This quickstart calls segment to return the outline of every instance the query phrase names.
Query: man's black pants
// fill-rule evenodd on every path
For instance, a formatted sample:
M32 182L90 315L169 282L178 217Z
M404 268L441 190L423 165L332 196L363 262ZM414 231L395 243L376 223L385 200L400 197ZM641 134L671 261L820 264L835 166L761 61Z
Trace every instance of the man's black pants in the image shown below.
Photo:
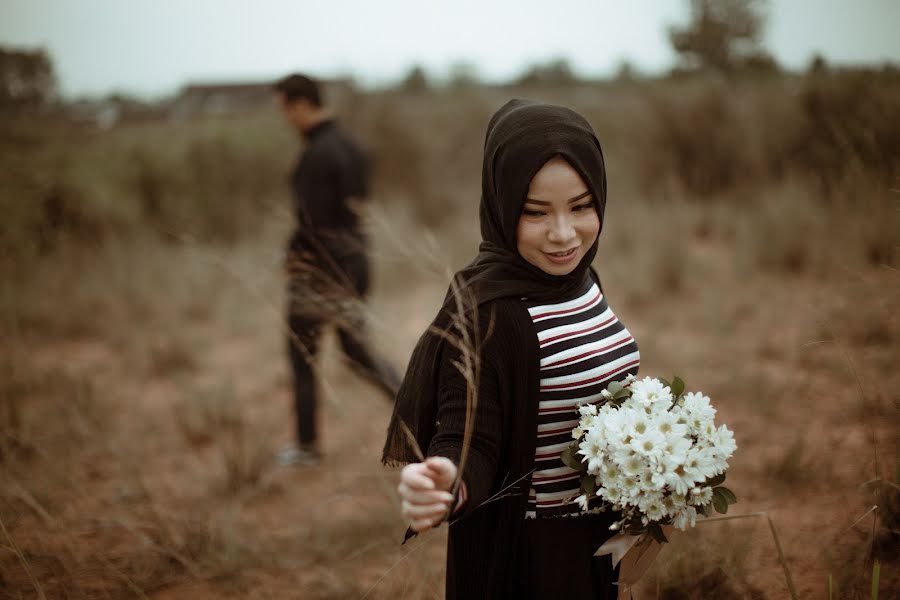
M301 445L314 445L317 439L317 395L314 366L323 327L332 324L336 326L340 345L351 367L375 385L392 401L395 397L400 381L396 371L382 359L374 354L368 346L362 308L362 302L369 286L369 269L365 255L358 254L339 260L292 260L288 267L288 322L289 328L288 345L294 383L294 396L298 439Z

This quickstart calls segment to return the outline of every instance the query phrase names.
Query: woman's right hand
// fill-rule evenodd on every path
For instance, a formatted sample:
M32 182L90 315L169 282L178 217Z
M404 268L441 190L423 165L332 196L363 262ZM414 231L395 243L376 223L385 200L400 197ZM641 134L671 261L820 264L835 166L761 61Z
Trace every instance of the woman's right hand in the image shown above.
M457 467L450 459L443 457L429 457L424 462L408 464L402 469L398 489L401 500L401 512L412 530L419 532L426 530L440 523L451 509L454 498L450 491L457 476Z

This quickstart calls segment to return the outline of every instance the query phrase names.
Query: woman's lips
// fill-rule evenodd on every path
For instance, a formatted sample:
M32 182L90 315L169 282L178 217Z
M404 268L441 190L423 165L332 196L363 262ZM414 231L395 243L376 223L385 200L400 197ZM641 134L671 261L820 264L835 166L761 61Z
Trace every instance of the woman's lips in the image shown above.
M573 248L566 251L553 253L543 252L547 259L555 264L564 264L568 263L574 259L577 253L577 248Z

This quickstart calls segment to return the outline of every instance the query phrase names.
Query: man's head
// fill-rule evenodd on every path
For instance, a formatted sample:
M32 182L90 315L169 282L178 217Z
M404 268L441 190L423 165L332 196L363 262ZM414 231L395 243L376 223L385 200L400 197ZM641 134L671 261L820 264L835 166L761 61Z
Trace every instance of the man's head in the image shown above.
M276 82L273 87L286 120L300 132L304 133L323 119L325 115L318 84L312 79L304 75L298 74L291 74Z

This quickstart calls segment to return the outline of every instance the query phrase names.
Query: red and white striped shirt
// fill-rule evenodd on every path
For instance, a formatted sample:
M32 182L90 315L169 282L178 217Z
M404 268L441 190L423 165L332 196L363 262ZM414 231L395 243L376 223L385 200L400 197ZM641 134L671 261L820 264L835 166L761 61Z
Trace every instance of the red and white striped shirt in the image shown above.
M538 304L525 301L537 330L541 372L535 464L526 518L537 518L578 514L582 511L574 499L579 495L579 473L562 463L560 453L573 442L571 431L579 422L578 406L585 403L602 401L601 391L612 381L620 381L630 374L637 374L641 358L636 343L629 332L613 313L596 283L589 281L576 298L555 304ZM589 510L603 503L596 497L589 505Z

